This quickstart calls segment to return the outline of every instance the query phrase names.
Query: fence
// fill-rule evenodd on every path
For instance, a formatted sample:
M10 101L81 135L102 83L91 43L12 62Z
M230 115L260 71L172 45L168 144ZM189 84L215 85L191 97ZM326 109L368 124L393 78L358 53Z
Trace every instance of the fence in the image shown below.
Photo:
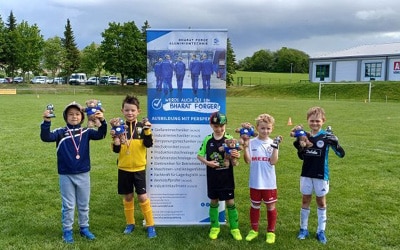
M278 83L298 83L299 81L298 79L278 78L258 77L237 77L237 78L236 82L237 86L253 86L265 84ZM300 82L307 81L309 80L300 80Z
M28 88L24 89L17 89L17 92L20 94L73 94L73 95L81 93L88 93L92 94L93 93L93 89L81 88Z

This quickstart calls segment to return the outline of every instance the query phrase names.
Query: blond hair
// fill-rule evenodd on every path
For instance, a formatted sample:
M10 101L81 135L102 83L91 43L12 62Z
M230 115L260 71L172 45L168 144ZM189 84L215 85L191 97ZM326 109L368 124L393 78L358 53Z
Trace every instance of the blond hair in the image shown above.
M265 123L274 125L275 121L275 120L271 115L267 114L261 114L255 119L256 123L256 127L257 126L262 122L266 122Z
M310 116L314 115L318 117L321 117L324 122L326 120L325 113L324 109L320 107L311 107L307 112L307 120L308 120Z

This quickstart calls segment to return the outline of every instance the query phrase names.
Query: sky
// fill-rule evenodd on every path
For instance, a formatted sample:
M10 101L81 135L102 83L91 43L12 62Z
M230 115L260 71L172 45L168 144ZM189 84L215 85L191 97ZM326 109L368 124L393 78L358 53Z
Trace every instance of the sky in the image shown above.
M152 29L227 29L229 38L238 61L251 56L259 50L269 50L273 52L285 47L299 50L306 53L311 57L316 57L362 45L400 42L400 5L397 1L379 0L272 0L117 0L0 0L0 14L2 19L6 24L11 10L18 22L27 21L29 25L37 24L45 40L55 36L62 37L69 18L76 42L80 50L94 42L98 44L102 41L101 33L105 31L112 22L121 24L134 21L139 30L147 19Z

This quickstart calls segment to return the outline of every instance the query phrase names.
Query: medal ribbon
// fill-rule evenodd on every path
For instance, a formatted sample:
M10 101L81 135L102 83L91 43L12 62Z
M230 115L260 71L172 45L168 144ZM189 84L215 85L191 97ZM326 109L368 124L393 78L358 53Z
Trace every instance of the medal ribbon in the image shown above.
M132 130L132 124L131 122L130 131L130 139L126 141L127 147L129 152L129 149L130 145L132 138L133 140L135 130L136 130L137 121L136 121L134 126Z
M69 133L73 142L76 152L76 159L79 159L80 157L79 152L79 148L81 143L82 135L82 128L80 128L80 134L79 141L79 145L76 144L74 136L71 131L72 130L68 129L68 133Z

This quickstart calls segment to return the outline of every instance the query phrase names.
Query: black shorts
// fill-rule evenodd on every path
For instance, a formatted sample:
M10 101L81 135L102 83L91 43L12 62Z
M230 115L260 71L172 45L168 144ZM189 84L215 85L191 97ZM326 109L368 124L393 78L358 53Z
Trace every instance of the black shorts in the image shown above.
M217 199L221 201L225 201L227 200L234 199L234 190L232 189L229 189L225 190L209 190L208 193L208 198L211 199Z
M138 195L145 194L146 192L146 174L145 170L137 172L132 172L124 171L119 169L118 172L118 194L122 194L121 195L133 193L135 191Z

